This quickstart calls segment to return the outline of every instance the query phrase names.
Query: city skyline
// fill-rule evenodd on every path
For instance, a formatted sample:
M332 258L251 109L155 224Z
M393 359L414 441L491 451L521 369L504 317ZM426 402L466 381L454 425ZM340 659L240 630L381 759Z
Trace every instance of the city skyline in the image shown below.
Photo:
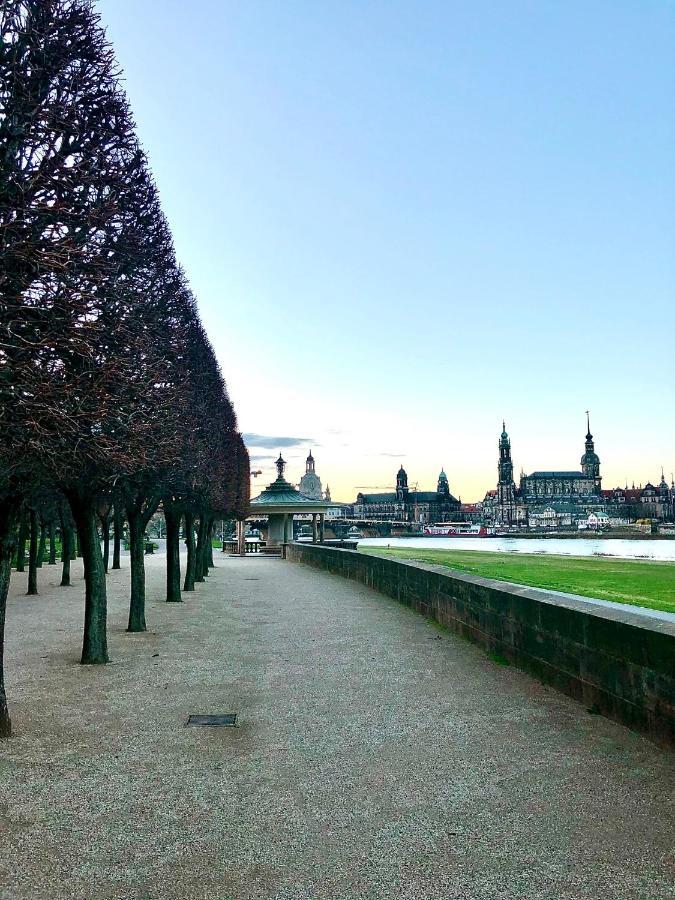
M176 244L228 383L242 432L281 437L320 449L321 468L336 496L349 501L357 484L388 484L401 460L420 485L432 485L442 465L462 499L479 498L495 477L495 436L506 417L517 469L573 467L581 455L584 409L591 408L606 484L652 479L675 468L675 363L668 347L675 328L675 176L671 100L675 86L675 14L663 5L636 3L441 3L293 4L201 2L199 16L184 16L177 0L102 0L97 4L115 49ZM279 451L253 447L253 456Z
M359 490L394 490L397 472L400 464L406 469L411 487L417 483L419 490L434 490L441 468L448 475L451 491L465 503L481 502L487 491L494 489L497 482L498 446L501 423L494 440L493 473L484 475L485 488L470 495L462 489L461 477L443 462L434 471L425 454L404 456L390 453L374 454L364 458L363 473L380 474L380 479L369 480L365 478L348 486L338 471L332 472L322 464L324 449L330 450L315 442L287 437L249 433L243 435L251 456L251 469L261 473L252 480L254 494L257 487L276 477L275 461L280 453L286 461L288 474L292 481L297 484L305 470L305 461L310 451L316 462L316 470L322 481L324 489L329 485L333 500L348 503L353 502ZM613 480L617 467L608 464L608 458L599 451L603 489L645 486L648 482L658 486L662 469L669 486L673 479L673 471L664 463L655 472L640 478L629 471L623 479ZM518 454L518 441L514 450L514 479L517 485L521 475L543 470L557 470L576 471L580 469L579 461L584 449L585 428L579 452L572 460L562 458L533 460L531 465L520 464ZM421 478L417 460L428 460ZM507 422L503 419L513 448L514 436ZM374 466L371 460L379 456L387 458ZM596 450L598 442L591 420L591 430L596 438ZM531 459L531 449L523 458Z

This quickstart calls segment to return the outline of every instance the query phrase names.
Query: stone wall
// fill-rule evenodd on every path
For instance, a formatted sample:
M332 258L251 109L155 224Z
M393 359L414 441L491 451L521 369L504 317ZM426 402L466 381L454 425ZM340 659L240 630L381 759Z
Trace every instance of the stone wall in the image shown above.
M294 544L287 547L287 558L338 574L358 581L409 606L460 635L503 657L595 711L645 734L662 745L675 747L675 624L652 617L631 606L618 609L451 571L445 568L406 562L318 545Z

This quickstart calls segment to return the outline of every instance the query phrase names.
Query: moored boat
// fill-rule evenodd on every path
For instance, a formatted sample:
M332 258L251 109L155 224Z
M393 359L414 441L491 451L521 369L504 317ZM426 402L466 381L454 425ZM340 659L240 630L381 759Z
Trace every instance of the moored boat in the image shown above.
M457 523L441 523L430 525L425 525L423 529L423 536L428 537L489 537L494 536L494 530L482 524L474 524L461 522Z

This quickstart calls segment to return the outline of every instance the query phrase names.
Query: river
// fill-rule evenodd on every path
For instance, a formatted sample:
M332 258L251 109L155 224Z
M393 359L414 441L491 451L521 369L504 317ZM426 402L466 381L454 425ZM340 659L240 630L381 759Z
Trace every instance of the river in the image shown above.
M361 538L358 543L359 548L378 547L443 550L444 549L491 552L505 552L573 556L600 556L633 559L645 559L665 561L675 561L675 540L623 539L596 539L588 538L566 539L547 538L541 539L495 538L469 538L404 537L400 538Z

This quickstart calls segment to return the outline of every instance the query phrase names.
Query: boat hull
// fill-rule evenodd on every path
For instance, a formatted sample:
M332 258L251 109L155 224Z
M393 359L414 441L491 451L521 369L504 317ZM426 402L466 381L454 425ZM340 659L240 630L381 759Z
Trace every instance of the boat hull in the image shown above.
M485 526L480 526L470 529L458 529L447 526L426 526L423 530L423 537L437 537L441 538L454 537L459 537L484 538L494 536Z

